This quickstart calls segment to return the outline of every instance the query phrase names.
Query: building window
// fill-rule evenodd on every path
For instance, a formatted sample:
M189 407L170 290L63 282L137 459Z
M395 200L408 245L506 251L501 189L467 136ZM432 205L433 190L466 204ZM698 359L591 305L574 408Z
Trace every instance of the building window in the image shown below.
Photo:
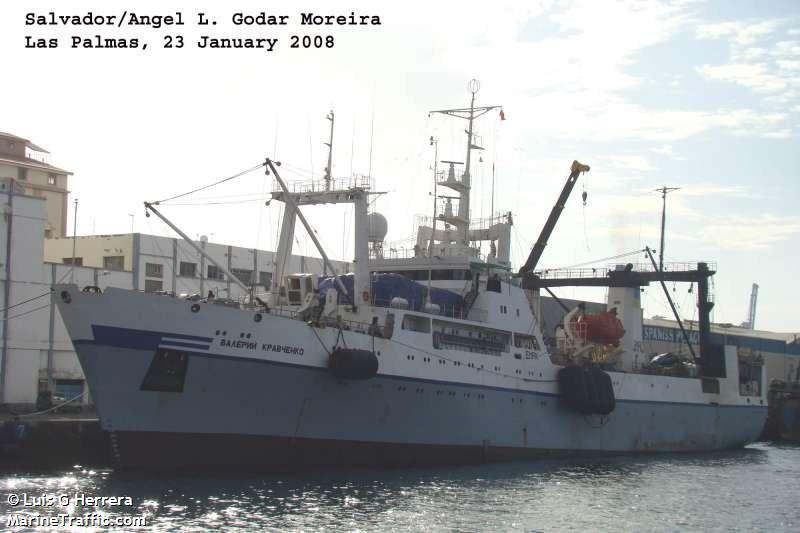
M252 279L253 271L248 269L232 268L231 271L242 283L248 285L252 283Z
M223 273L214 265L208 265L207 272L207 279L213 279L220 280L224 279Z
M147 277L152 277L163 278L163 265L155 263L146 263L146 271L145 273Z
M186 277L195 277L197 269L197 264L192 262L185 262L181 261L179 268L179 275Z
M271 286L272 276L272 272L259 271L259 285L263 286L267 288Z
M145 279L145 292L150 293L161 291L163 290L163 284L161 280L155 280Z
M84 381L77 379L56 379L54 382L55 388L53 402L58 403L64 402L70 400L74 400L83 394L84 390ZM82 401L73 401L68 407L79 410Z
M75 257L74 260L74 266L83 266L83 258L81 257ZM73 265L73 260L72 256L67 258L62 258L62 263L68 265Z
M58 183L57 182L56 174L50 173L48 177L48 184L54 186Z
M21 180L27 180L27 168L22 167L18 167L18 179Z
M52 230L50 229L45 229L44 231L44 235L46 239L52 238Z
M103 256L103 268L107 270L121 271L124 270L124 256Z

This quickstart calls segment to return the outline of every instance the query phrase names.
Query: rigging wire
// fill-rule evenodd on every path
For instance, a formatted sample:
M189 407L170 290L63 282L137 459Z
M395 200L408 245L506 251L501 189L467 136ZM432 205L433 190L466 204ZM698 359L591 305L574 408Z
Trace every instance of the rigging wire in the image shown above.
M24 312L13 315L9 317L6 317L5 320L8 321L12 319L24 316L45 308L50 307L51 303L47 303L47 304L41 306Z
M7 315L8 311L16 307L30 302L51 294L53 291L52 287L50 290L37 296L18 302L7 307L3 309L3 313Z
M225 201L193 202L168 204L173 207L180 206L197 206L220 205L229 205L249 203L256 202L262 202L266 201L266 197L261 198L255 198Z
M242 171L238 173L205 186L183 193L164 199L152 203L155 205L159 205L172 200L193 194L193 193L208 189L212 187L239 177L265 166L266 162L262 162L257 165Z
M587 229L586 224L586 206L587 192L585 187L585 183L586 179L581 182L583 188L582 195L583 204L582 208L583 224L583 230L586 248L587 252L591 252L589 244Z
M310 172L313 177L314 172L313 157L313 144L312 139L311 120L309 119L308 123L309 145L309 154Z
M561 270L574 268L593 264L621 258L638 254L644 251L644 249L642 249L615 255L598 259L566 266L555 268L549 268L545 270Z
M30 417L48 413L56 410L61 407L74 401L86 395L90 391L84 391L84 392L65 401L55 405L47 409L40 411L29 413L25 413L17 414L18 418Z

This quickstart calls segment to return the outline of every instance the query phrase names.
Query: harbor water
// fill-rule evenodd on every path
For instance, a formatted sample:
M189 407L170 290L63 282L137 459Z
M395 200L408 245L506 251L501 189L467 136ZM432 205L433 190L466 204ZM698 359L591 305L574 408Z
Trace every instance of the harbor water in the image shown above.
M2 478L2 527L11 515L35 516L64 514L76 516L97 512L107 517L145 517L149 531L258 530L467 531L800 531L800 446L759 444L736 451L717 453L569 459L412 469L339 471L291 476L207 476L117 473L110 469L91 470L77 466L68 471L3 473ZM121 500L93 502L88 497L116 496ZM29 507L15 501L11 494L28 499ZM55 500L47 506L46 498L63 498L64 508Z

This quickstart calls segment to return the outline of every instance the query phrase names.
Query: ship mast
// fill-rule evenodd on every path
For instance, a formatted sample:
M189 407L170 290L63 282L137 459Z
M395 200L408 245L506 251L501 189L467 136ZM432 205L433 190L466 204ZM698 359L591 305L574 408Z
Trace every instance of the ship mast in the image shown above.
M331 171L332 173L332 150L334 127L334 112L332 109L326 117L330 122L330 127L329 142L323 143L329 148L328 154L327 167L326 165L324 178L325 182L325 190L329 192L332 178Z
M468 84L468 89L471 94L470 108L436 110L429 112L451 116L467 120L469 125L465 131L467 135L467 146L465 164L465 168L460 181L456 179L454 169L455 162L449 162L450 168L447 180L440 183L458 192L459 198L458 215L447 220L459 229L458 234L463 245L469 245L470 203L471 173L470 175L471 153L473 149L483 150L483 147L476 145L474 139L474 120L491 110L500 108L503 106L475 106L475 97L480 88L480 82L476 79L472 79Z
M662 203L661 226L660 240L659 255L658 270L663 272L663 263L665 240L665 223L666 201L666 195L670 192L681 189L678 187L671 187L661 186L663 188L655 189L655 192L660 192L662 196Z

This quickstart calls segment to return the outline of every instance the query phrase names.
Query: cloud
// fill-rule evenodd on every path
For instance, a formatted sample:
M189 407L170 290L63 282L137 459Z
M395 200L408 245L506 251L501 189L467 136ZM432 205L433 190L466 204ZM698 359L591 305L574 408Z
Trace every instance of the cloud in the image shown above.
M715 217L705 224L699 227L698 236L700 240L714 244L724 249L749 250L765 249L777 243L800 236L800 216L783 216L768 214L763 214L757 217L737 216L732 215Z
M668 144L663 144L662 146L655 148L651 149L651 151L659 154L664 155L671 156L675 154L673 150L672 145Z
M680 161L685 161L688 159L676 152L671 144L661 144L663 145L650 149L651 152L667 157L673 160Z
M636 171L647 171L655 169L648 159L640 155L603 155L598 157L599 160L607 162L611 168Z
M655 109L627 101L620 97L608 97L604 106L595 107L588 103L582 108L570 104L571 99L569 94L552 94L538 98L529 111L546 120L540 122L532 121L528 127L533 135L554 135L565 138L602 139L607 141L630 140L646 140L662 142L670 142L689 138L713 130L720 130L739 135L762 135L775 131L775 126L780 125L786 118L786 114L776 113L765 114L749 108L722 108L711 111ZM580 129L574 126L580 124Z
M764 97L765 102L785 108L786 104L792 104L800 98L800 63L797 59L800 55L800 41L790 39L797 34L796 28L787 28L792 22L788 19L771 19L762 22L742 21L724 22L713 24L700 24L696 30L696 37L701 40L718 39L727 39L729 46L729 57L727 63L717 64L704 64L694 68L698 75L705 79L736 84ZM791 130L785 129L778 132L771 132L765 137L780 138L791 135Z
M680 186L681 196L688 196L697 197L711 195L722 196L751 197L751 188L746 186L732 185L722 185L710 183L691 183L693 184Z
M765 213L757 216L712 214L691 209L679 202L673 200L668 205L668 215L673 222L692 218L692 232L687 232L678 225L670 221L669 239L695 243L723 250L742 251L764 250L790 239L797 239L800 235L800 216L788 216ZM593 228L594 234L606 234L612 239L637 237L642 242L652 242L660 236L657 224L643 224L642 216L657 213L660 209L660 199L640 198L635 201L626 201L623 197L615 203L607 219L611 223L606 225L598 225ZM639 219L634 223L622 221L629 220L631 215L638 215Z
M707 24L701 24L697 26L696 35L699 39L717 39L723 37L728 37L734 43L741 46L749 46L769 35L774 33L778 28L785 24L785 21L778 19L771 19L755 23L751 23L746 21L730 21Z

